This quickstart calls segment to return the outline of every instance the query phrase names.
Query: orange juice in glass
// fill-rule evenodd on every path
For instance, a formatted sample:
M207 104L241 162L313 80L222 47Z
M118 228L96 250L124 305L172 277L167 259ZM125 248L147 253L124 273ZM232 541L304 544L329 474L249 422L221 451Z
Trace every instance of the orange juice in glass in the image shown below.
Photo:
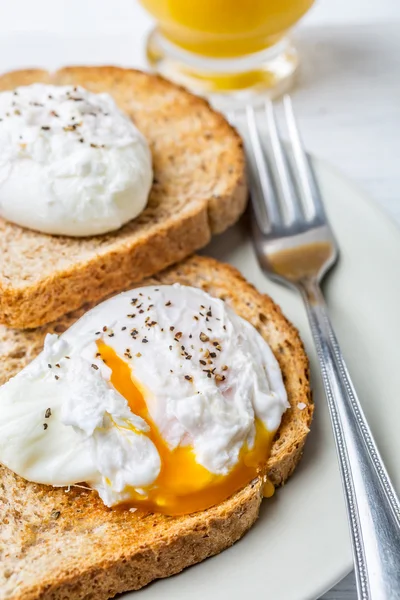
M201 93L218 94L228 93L247 98L251 91L267 90L272 95L277 95L286 89L290 83L298 63L296 51L287 38L287 33L312 5L315 0L141 0L142 4L158 23L148 38L147 55L151 66L164 75Z

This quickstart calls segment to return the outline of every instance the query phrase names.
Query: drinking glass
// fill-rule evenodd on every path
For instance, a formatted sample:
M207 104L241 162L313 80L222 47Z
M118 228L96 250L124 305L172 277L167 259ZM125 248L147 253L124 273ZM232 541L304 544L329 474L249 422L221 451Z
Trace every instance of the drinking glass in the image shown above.
M200 94L223 96L247 102L250 95L267 92L271 98L288 90L298 65L297 53L288 36L289 31L312 5L315 0L139 0L157 22L147 41L147 57L150 64L156 71Z

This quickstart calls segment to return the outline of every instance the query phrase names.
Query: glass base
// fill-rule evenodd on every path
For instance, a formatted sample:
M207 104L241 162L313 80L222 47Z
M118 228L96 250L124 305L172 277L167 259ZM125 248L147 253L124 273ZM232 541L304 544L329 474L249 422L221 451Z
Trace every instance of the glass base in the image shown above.
M292 85L298 65L298 55L288 38L281 39L277 44L257 53L233 58L214 59L191 53L180 48L169 41L156 28L150 34L147 41L147 58L151 68L160 74L198 94L205 96L218 108L225 110L244 106L250 103L255 104L262 103L266 97L275 98L286 92Z

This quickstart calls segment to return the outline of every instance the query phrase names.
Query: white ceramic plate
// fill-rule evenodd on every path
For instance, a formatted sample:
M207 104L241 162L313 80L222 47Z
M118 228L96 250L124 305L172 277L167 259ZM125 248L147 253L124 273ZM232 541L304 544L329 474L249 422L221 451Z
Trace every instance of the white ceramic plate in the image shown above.
M263 501L259 520L244 538L223 553L170 578L158 581L138 592L122 596L137 600L185 600L266 598L276 600L309 600L318 598L351 570L352 560L343 499L329 417L319 376L317 361L301 300L294 293L267 280L260 271L250 243L247 222L245 217L239 225L214 240L203 252L234 265L260 290L268 293L279 303L290 320L299 328L311 360L315 405L315 417L303 459L287 486L277 492L274 498ZM317 161L316 166L327 209L341 249L341 260L326 283L325 288L332 319L369 422L395 486L400 490L400 440L398 424L400 420L400 375L399 362L400 316L400 279L399 275L400 237L397 227L377 208L338 174Z

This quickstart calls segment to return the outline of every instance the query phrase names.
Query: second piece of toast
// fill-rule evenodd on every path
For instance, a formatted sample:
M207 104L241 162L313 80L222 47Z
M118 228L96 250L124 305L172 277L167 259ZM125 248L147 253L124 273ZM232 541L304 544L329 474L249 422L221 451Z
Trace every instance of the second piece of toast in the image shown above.
M263 474L220 504L195 514L172 517L140 511L112 510L105 507L95 492L73 487L68 493L63 489L26 482L4 467L0 467L0 600L105 600L123 591L140 588L155 579L171 575L227 548L242 536L257 518L263 493L264 478ZM225 301L242 317L252 323L269 344L281 367L290 406L285 413L273 443L271 454L265 466L265 472L273 486L281 486L292 473L301 457L313 414L313 406L310 393L308 362L298 333L270 298L257 292L235 269L209 258L195 256L145 282L150 285L179 283L198 287ZM30 332L0 328L0 378L1 384L21 369L41 351L46 333L63 331L82 315L82 309L55 323Z

